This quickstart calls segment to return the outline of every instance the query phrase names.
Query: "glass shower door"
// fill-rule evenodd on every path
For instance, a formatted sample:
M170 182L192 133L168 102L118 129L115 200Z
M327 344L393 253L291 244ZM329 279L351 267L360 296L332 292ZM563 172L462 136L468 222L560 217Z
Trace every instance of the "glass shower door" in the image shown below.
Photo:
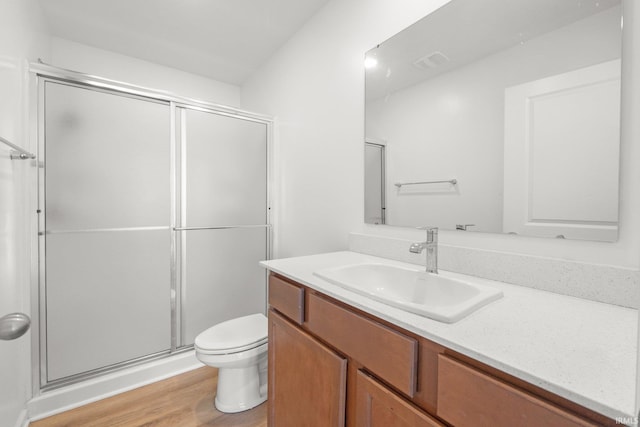
M170 110L167 104L47 80L44 90L45 137L44 146L44 202L45 228L41 232L46 254L44 295L41 300L45 307L44 340L46 367L42 383L47 384L154 354L169 351L171 346L170 271L170 208Z
M266 289L266 273L257 263L268 257L269 232L267 214L267 124L241 118L192 109L181 109L182 142L181 163L181 203L179 232L181 267L181 346L191 345L199 333L215 324L232 318L265 311Z

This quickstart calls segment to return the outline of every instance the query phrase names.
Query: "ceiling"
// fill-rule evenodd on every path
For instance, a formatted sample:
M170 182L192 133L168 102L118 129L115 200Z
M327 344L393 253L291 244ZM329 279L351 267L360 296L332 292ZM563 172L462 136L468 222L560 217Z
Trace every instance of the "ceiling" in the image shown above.
M377 65L366 71L366 100L372 101L470 63L486 56L519 44L524 44L531 39L606 10L615 6L620 7L621 0L454 0L367 52L366 57L377 59ZM441 54L445 57L440 64L423 67L413 64L430 55Z
M314 15L329 0L40 0L52 35L62 38L197 74L231 84L240 85Z

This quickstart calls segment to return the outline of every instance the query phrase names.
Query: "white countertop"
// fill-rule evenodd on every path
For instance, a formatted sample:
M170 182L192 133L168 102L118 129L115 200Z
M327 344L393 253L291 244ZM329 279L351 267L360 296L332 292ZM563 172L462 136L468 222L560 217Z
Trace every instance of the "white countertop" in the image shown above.
M634 416L636 382L636 370L638 310L636 310L479 278L473 278L480 283L501 289L505 296L453 324L442 323L389 306L334 285L311 274L319 269L366 262L376 262L415 268L419 266L347 251L260 262L262 266L396 325L554 393L611 418Z

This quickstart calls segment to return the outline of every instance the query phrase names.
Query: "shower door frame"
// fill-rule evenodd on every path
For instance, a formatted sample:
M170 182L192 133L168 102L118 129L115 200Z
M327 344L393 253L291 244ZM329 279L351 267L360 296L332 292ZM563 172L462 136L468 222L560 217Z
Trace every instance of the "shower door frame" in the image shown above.
M249 226L228 225L208 228L231 228L264 227L266 235L265 259L271 259L274 244L272 219L273 149L274 119L269 116L222 105L179 96L169 92L139 86L56 67L41 63L33 63L30 67L30 114L32 121L32 138L37 141L36 177L37 203L36 210L37 216L33 224L35 248L32 258L31 312L32 316L32 386L35 397L43 392L79 382L121 369L176 355L193 349L193 345L181 346L182 334L182 295L185 291L184 275L180 268L184 260L179 250L184 234L180 228L180 213L184 209L185 198L180 195L183 176L181 152L185 143L181 128L184 124L183 112L188 109L264 124L266 133L266 193L265 224ZM170 181L170 218L168 227L139 227L143 230L170 230L170 281L171 332L170 349L51 381L47 380L46 291L46 252L44 236L47 232L45 225L45 175L43 168L45 141L45 86L47 82L55 83L167 105L170 112L170 164L168 170ZM265 270L265 307L266 311L267 274Z

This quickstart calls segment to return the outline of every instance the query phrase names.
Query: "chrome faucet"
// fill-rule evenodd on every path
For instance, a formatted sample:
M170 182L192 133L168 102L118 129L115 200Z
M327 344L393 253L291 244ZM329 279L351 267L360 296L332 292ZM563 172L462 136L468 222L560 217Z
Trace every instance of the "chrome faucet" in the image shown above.
M427 236L426 242L412 243L409 249L410 252L418 254L426 249L426 271L432 273L437 274L438 272L437 266L438 242L438 227L420 227L419 229L426 230Z

